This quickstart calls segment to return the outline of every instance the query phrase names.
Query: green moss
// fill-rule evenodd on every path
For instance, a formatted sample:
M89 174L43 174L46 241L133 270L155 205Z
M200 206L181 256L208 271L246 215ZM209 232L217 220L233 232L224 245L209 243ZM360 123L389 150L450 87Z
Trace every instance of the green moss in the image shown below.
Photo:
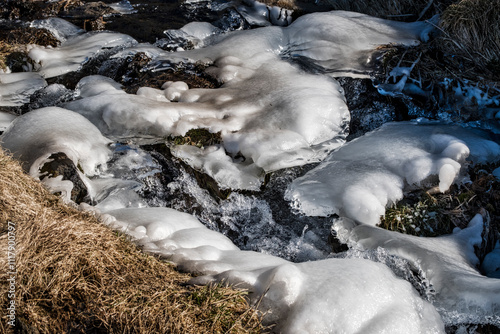
M185 136L181 136L171 137L173 144L178 145L190 145L199 147L199 148L213 145L220 144L222 141L220 132L215 133L211 133L208 129L201 128L199 129L192 129L187 132Z
M390 230L412 235L430 237L451 233L454 226L450 219L447 211L441 203L432 197L427 195L426 197L422 198L415 203L411 204L398 204L387 209L385 215L381 220L380 227Z

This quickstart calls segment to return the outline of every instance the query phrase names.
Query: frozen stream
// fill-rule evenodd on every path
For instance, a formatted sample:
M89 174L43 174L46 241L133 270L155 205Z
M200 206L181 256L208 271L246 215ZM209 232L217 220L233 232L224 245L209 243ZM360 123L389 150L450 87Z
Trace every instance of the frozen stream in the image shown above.
M404 23L388 21L361 14L341 11L305 15L292 22L288 11L255 4L243 13L246 21L265 22L268 26L246 30L227 31L208 23L193 22L178 30L169 30L156 44L140 43L128 35L112 32L85 32L58 18L31 23L51 29L62 42L58 48L31 46L29 56L36 65L32 72L0 74L0 106L38 105L20 117L0 113L1 146L28 165L29 173L70 202L77 185L75 180L48 177L44 166L62 152L72 161L75 174L87 192L80 208L97 212L104 223L127 234L146 251L155 253L176 264L180 269L197 274L192 283L226 282L250 289L252 302L267 313L265 321L274 324L276 333L442 333L453 328L465 331L467 325L500 325L500 244L483 260L482 276L474 247L482 244L481 232L490 219L486 211L477 214L466 227L437 238L412 237L376 227L386 208L402 200L407 192L420 186L444 193L454 184L467 183L466 166L500 161L500 147L488 129L465 127L444 121L421 119L413 121L388 123L347 143L351 116L343 90L335 77L368 77L379 45L394 44L411 47L430 38L434 26L427 22ZM151 60L141 70L160 72L194 63L221 85L217 88L195 88L182 81L162 83L162 88L140 87L135 94L127 93L120 83L109 77L115 65L141 52ZM173 144L169 136L183 136L194 128L220 134L220 142L202 147ZM54 82L54 78L77 71L94 60L99 66L97 73L83 77L73 89ZM402 78L397 84L380 87L381 94L399 94L411 69L400 67L395 75ZM230 196L219 199L201 186L194 175L209 175L213 186ZM333 232L346 245L345 252L335 253L329 239Z

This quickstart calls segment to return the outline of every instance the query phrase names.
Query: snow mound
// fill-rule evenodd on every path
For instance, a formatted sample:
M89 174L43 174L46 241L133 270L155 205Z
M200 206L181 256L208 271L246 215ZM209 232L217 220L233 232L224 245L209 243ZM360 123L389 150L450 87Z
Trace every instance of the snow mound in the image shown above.
M302 16L287 27L278 27L274 26L242 31L234 31L203 42L207 47L200 49L171 53L163 53L157 60L180 61L214 61L222 57L233 56L243 59L247 62L252 62L255 56L261 53L272 53L282 57L305 61L334 75L361 75L373 70L375 49L379 46L389 44L410 45L417 45L422 41L427 41L434 28L432 24L425 22L404 23L381 19L358 13L343 11L332 11L324 13L313 13Z
M65 153L73 162L76 166L80 166L85 174L91 176L96 174L99 168L104 168L111 154L108 145L112 142L101 135L99 130L85 118L77 113L59 107L48 107L35 110L18 117L11 123L0 138L1 146L12 153L14 157L26 163L31 175L35 177L39 177L39 169L47 160L50 155L60 152Z
M500 323L500 280L481 275L477 268L479 261L474 252L474 246L479 246L482 241L481 234L483 230L483 218L479 213L469 223L468 227L462 230L458 229L453 234L434 238L423 238L402 234L363 224L359 225L347 219L339 220L334 226L338 236L345 242L356 248L371 249L383 248L389 253L408 260L417 271L421 270L435 292L428 296L441 314L447 325L470 323L492 324L498 327ZM492 252L491 258L494 259L496 253Z
M213 133L220 132L223 143L220 154L213 154L218 150L214 147L199 151L193 148L177 148L173 152L189 163L196 161L196 166L215 178L223 188L259 190L262 173L323 159L328 152L344 143L349 116L339 84L326 77L310 75L272 56L256 69L249 68L236 57L221 58L210 70L218 73L225 78L226 84L217 89L189 89L185 83L178 82L165 84L163 90L141 89L137 95L127 94L119 88L118 84L107 78L96 76L86 77L79 83L77 88L82 99L68 103L64 107L81 113L97 126L103 133L120 136L151 135L161 137L184 135L189 129L204 128ZM242 156L245 161L238 160L237 156Z
M363 223L375 225L379 223L380 216L384 215L386 206L396 203L403 197L403 191L415 186L431 186L437 179L440 192L444 192L458 179L462 165L468 156L473 162L495 161L500 157L500 146L491 140L483 133L454 126L425 123L400 122L385 124L379 129L350 142L331 154L318 166L303 176L293 181L284 196L287 200L292 201L292 205L305 214L313 216L325 216L333 214L348 217Z

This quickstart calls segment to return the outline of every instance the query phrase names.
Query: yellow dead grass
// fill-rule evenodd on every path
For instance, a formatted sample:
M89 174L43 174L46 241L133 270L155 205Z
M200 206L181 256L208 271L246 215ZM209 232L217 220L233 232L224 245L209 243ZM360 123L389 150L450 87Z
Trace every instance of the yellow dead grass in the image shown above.
M16 331L24 326L25 330L42 333L213 333L242 333L262 331L259 317L248 305L243 291L219 287L195 287L183 286L191 276L176 272L169 264L142 252L125 238L105 227L94 217L64 205L57 197L51 195L37 182L22 172L21 166L5 154L0 147L0 243L2 255L0 259L0 302L2 313L0 332L7 332L12 329L7 323L6 307L10 301L7 294L9 287L7 280L7 225L15 226L16 274L15 302L16 306Z

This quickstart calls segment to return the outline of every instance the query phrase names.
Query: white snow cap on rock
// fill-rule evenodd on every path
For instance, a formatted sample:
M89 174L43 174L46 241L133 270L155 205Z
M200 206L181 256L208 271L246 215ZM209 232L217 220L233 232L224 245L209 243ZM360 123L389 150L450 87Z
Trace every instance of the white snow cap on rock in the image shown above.
M291 201L294 206L307 215L316 216L324 216L336 214L356 220L363 223L377 225L381 216L385 214L385 207L395 203L403 198L403 191L414 186L431 186L433 178L439 180L439 190L444 193L458 177L462 165L467 157L476 162L497 160L500 156L500 146L486 137L485 133L453 126L427 123L420 124L415 122L401 122L399 123L388 123L376 130L350 142L331 154L319 166L292 182L285 195L286 199Z
M96 174L99 167L104 168L112 152L107 148L111 141L103 136L97 128L81 115L72 111L56 107L48 107L35 110L18 117L12 122L0 138L0 146L12 153L14 157L26 163L31 175L35 177L39 177L39 168L43 166L49 156L55 153L63 152L74 162L75 166L81 166L85 174L90 176Z
M127 35L113 32L91 32L70 37L58 47L55 48L51 47L33 46L27 55L35 62L39 64L39 73L46 78L50 78L78 70L85 61L100 52L104 52L104 49L129 46L138 44L133 38Z

